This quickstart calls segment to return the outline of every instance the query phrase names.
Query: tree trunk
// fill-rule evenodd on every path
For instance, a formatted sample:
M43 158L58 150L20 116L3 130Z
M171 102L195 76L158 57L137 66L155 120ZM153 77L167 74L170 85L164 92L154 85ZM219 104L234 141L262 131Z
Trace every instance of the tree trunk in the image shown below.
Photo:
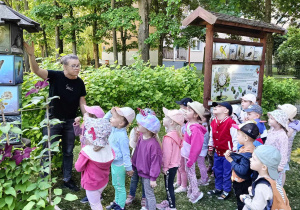
M121 35L122 49L122 65L125 66L126 66L126 39L127 33L126 29L124 33L123 29L120 30Z
M158 51L158 65L161 66L163 65L163 45L164 37L166 37L162 34L161 34L159 42Z
M70 14L72 29L71 33L72 39L72 51L74 55L77 55L77 51L76 47L77 49L76 40L76 30L74 28L74 19L73 12L73 8L71 5L70 10Z
M148 62L150 58L149 49L150 51L150 45L145 43L145 41L149 36L149 11L151 0L138 0L139 14L141 18L141 21L139 26L138 35L138 42L139 50L141 54L142 60L144 60L144 62Z
M56 23L55 30L55 46L57 50L58 48L58 53L56 53L56 58L58 58L63 52L63 41L60 37L60 32L62 28L62 27L59 22L60 20L61 18L62 20L62 15L60 14L61 15L56 15L55 18ZM54 0L54 5L58 7L59 7L58 3L55 1Z
M24 4L24 9L25 11L29 9L28 2L27 0L23 0Z
M265 58L266 64L265 75L268 76L272 76L272 61L273 43L273 37L271 33L268 33L267 36L266 50L266 54ZM271 21L271 0L265 0L265 22L270 23Z
M39 45L41 52L41 57L45 57L44 45Z
M115 28L114 27L112 31L113 41L113 48L114 62L118 63L118 57L117 42L117 37ZM115 7L115 0L111 0L111 8L114 9Z
M20 9L20 4L19 0L16 0L16 11L18 11L19 13Z
M97 20L94 20L92 26L92 32L93 48L93 52L95 63L95 68L99 68L99 46L96 39L97 25ZM94 14L98 13L97 12L96 7L94 10Z
M43 32L43 37L44 41L43 39L45 52L45 57L48 57L48 45L46 35L45 29L43 29L42 34Z

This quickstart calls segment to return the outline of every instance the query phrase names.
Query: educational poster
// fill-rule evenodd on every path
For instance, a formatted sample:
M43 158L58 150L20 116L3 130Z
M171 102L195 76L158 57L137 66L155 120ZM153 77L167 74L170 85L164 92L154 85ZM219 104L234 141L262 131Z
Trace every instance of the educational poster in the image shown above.
M19 56L11 55L1 55L0 53L0 85L15 85L23 82L23 57Z
M254 57L254 48L256 47L252 46L245 46L245 55L244 59L247 60L248 60L252 61Z
M262 59L262 55L263 47L255 47L254 56L254 60L257 61L261 61Z
M223 59L221 60L229 59L230 44L228 43L215 43L215 46L213 54L214 54L214 58L217 59Z
M9 25L0 25L0 53L8 53L10 50L10 32Z
M229 56L231 60L236 60L237 52L237 44L230 44L230 47Z
M244 59L245 47L246 46L241 45L237 45L237 54L236 59L239 60L243 60Z
M0 114L2 114L2 111L1 111L3 108L4 114L9 115L17 115L20 113L19 110L20 109L22 105L21 100L22 102L22 89L21 85L18 85L14 86L0 86L0 99L2 99L0 102Z
M247 93L251 93L257 96L259 75L260 67L259 65L238 65L225 64L221 65L212 65L212 75L211 98L212 101L230 101L239 99Z
M15 25L11 25L12 40L11 41L11 52L15 54L23 54L23 30L19 27Z

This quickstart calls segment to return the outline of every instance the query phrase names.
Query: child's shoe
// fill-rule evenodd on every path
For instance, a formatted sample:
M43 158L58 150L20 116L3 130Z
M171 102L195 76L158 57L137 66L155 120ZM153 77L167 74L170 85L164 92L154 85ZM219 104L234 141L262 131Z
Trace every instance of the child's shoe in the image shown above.
M139 210L146 210L148 209L144 206Z
M146 206L146 198L142 198L141 201L141 206L144 207Z
M174 188L176 188L180 187L180 186L177 182L173 184Z
M85 197L79 201L82 203L86 203L89 202L87 196Z
M197 202L203 197L203 193L202 192L198 192L198 193L194 198L190 198L189 201L193 203L193 204Z
M178 210L176 208L172 208L169 207L165 208L165 210Z
M217 197L219 198L218 199L222 200L226 199L230 196L229 193L230 192L223 191L221 195Z
M133 204L132 203L135 198L134 196L128 195L126 200L125 203L127 205Z
M173 192L177 193L186 192L187 190L187 188L181 186L179 187Z
M106 206L106 208L107 210L116 209L114 208L118 205L114 202L111 202L109 206Z
M169 208L169 202L166 200L162 201L160 204L156 204L156 208L160 210L165 210L168 206Z
M201 179L198 180L198 186L205 186L209 185L210 180L208 177L206 181L204 181Z
M211 190L206 193L209 195L213 195L220 196L222 194L222 190L214 189L215 190Z
M121 208L117 203L116 206L115 205L114 210L125 210L125 208Z

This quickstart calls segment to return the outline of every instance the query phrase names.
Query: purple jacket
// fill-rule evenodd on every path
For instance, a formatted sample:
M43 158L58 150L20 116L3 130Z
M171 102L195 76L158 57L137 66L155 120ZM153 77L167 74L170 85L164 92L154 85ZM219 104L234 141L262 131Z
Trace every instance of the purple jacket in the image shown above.
M156 139L152 138L145 140L141 136L138 141L135 151L132 158L132 162L133 168L137 170L139 176L141 177L150 179L152 181L156 181L160 173L162 162L162 151L160 145Z
M84 136L83 134L85 130L84 124L80 125L80 124L73 123L73 127L75 136L80 136L81 147L83 147L85 145Z

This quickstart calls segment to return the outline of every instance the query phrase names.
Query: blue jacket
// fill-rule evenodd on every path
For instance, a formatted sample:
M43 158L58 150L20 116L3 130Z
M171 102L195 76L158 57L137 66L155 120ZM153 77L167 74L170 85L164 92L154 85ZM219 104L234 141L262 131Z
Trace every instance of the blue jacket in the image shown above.
M119 166L124 165L127 172L132 170L132 165L130 155L129 143L129 139L127 135L127 132L126 127L120 129L115 127L112 127L112 131L108 139L109 145L111 146L115 153L115 158L112 164ZM107 112L104 118L109 120L112 116L111 111Z
M250 158L252 157L252 153L248 152L244 153L239 153L241 154L235 153L231 153L230 157L234 160L231 163L231 169L235 171L236 175L243 179L247 180L251 179L252 170L250 168Z

